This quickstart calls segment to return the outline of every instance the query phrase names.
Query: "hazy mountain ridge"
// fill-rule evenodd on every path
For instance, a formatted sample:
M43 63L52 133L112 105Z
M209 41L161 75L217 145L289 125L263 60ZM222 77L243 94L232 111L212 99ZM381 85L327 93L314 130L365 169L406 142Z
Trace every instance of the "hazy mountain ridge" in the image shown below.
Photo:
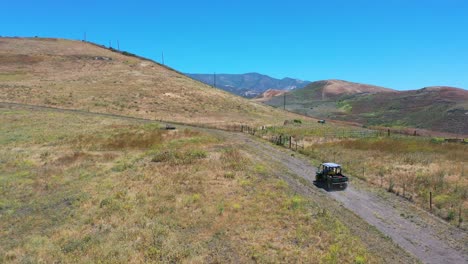
M290 90L304 87L311 82L285 77L287 78L279 79L273 78L269 76L257 73L235 74L194 74L186 73L187 76L194 79L213 86L215 83L215 76L216 78L216 87L237 95L249 98L257 97L269 89L284 90Z

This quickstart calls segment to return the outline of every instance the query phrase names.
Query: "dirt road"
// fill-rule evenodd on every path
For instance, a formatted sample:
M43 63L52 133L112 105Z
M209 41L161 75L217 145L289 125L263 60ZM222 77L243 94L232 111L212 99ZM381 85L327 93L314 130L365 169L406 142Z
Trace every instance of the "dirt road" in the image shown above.
M417 208L410 203L392 194L367 188L365 184L353 181L345 191L328 192L313 185L316 168L303 156L285 149L272 145L265 141L240 133L234 133L211 129L196 128L239 142L253 157L261 162L266 162L276 169L276 175L286 181L295 191L320 202L320 206L329 210L344 223L367 244L368 248L375 253L380 254L387 263L410 263L415 262L415 258L425 263L468 263L468 257L467 232L448 225L448 224L424 211ZM107 114L91 113L78 110L71 110L7 103L0 103L0 107L25 107L32 110L42 110L102 115L120 118L139 120L143 122L155 122L151 120ZM409 254L401 253L402 249L406 250ZM343 210L343 206L349 210Z
M363 187L358 187L364 183L355 184L351 183L347 189L343 191L328 192L313 185L316 168L309 163L305 158L291 152L287 150L280 149L275 146L247 137L244 140L250 147L254 151L264 159L269 159L273 162L280 164L289 171L305 180L314 192L320 192L334 199L368 223L390 238L402 248L424 263L468 263L467 232L451 226L441 220L414 206L410 203L392 194L370 190Z

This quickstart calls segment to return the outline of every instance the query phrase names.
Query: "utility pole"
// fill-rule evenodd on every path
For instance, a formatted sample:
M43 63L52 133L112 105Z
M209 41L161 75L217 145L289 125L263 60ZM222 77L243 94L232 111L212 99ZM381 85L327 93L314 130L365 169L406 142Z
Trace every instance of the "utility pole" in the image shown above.
M120 44L118 39L117 42L117 48L120 52Z
M162 52L162 64L165 65L164 58L164 52Z
M214 86L212 87L216 88L216 74L215 72L213 78L214 76Z
M284 103L283 108L285 111L286 101L286 91L284 94Z

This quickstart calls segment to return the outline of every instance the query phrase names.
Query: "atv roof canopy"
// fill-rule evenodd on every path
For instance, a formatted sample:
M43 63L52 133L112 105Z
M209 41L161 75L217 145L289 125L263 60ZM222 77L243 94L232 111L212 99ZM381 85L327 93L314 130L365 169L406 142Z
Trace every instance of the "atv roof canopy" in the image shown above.
M322 165L326 167L332 168L336 168L341 167L341 165L334 163L323 163Z

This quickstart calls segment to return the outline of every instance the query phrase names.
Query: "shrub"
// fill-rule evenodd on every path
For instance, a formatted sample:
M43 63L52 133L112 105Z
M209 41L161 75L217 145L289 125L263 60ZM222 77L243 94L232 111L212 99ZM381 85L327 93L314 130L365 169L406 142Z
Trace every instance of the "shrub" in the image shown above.
M246 164L248 161L246 157L244 157L240 151L236 149L232 148L227 148L222 152L221 157L221 162L222 160L224 166L231 169L236 170L241 170L245 168Z
M436 195L433 199L434 204L437 208L441 209L442 208L448 203L452 200L450 196L446 194L442 194L440 195Z
M362 256L356 256L354 262L356 264L362 264L366 263L366 258Z
M168 150L169 151L164 151L156 153L153 157L152 160L154 162L169 162L176 165L185 164L190 164L194 162L196 160L203 159L207 157L207 155L206 151L202 150L191 150L182 152L178 151L174 151Z
M390 178L389 183L388 192L394 192L394 187L395 185L393 179L394 178Z
M170 160L174 159L174 153L171 151L161 151L163 152L159 152L154 155L151 161L154 162L163 162L172 161Z
M449 211L446 218L447 221L451 221L455 219L456 213L454 210L449 210Z
M296 210L301 208L302 207L304 203L304 199L301 197L297 195L294 195L293 197L288 200L287 205L288 203L288 208L292 210Z
M232 172L227 172L224 174L224 178L229 179L234 179L235 178L235 174Z

